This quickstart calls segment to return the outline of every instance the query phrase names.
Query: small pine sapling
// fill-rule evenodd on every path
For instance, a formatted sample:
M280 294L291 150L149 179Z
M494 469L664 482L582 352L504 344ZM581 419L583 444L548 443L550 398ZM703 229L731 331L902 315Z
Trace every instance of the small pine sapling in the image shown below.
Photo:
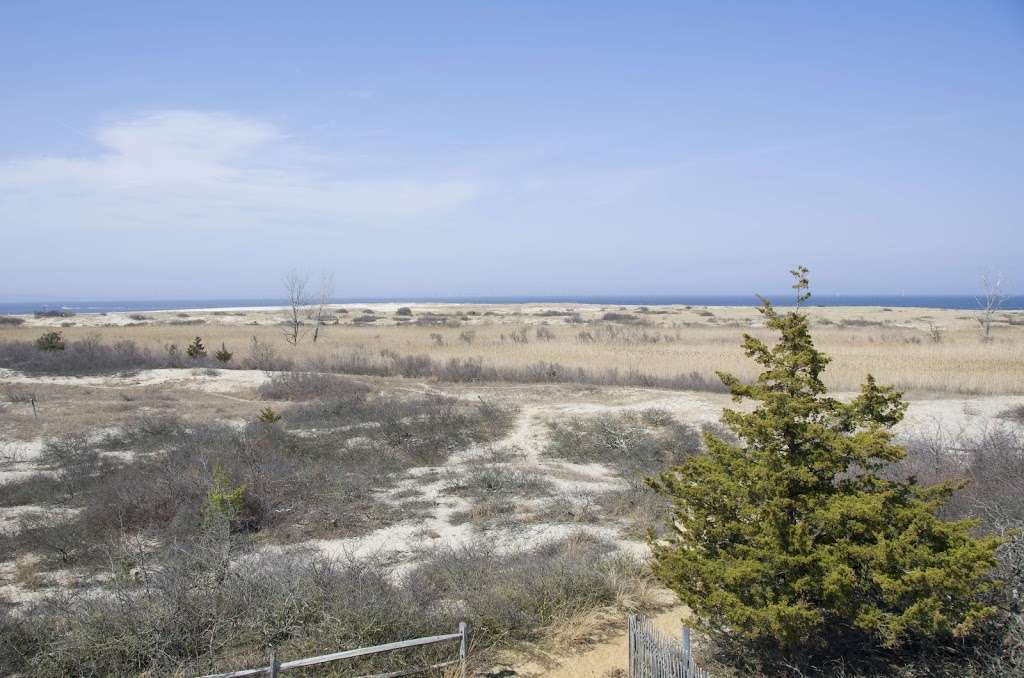
M65 350L66 346L61 332L52 331L44 334L36 340L36 346L39 350L46 351L61 351Z
M225 345L222 341L222 347L215 353L215 357L218 362L225 364L229 362L232 358L232 353L227 350Z
M191 359L195 360L207 356L207 351L202 342L201 338L197 336L194 340L186 349L186 353Z

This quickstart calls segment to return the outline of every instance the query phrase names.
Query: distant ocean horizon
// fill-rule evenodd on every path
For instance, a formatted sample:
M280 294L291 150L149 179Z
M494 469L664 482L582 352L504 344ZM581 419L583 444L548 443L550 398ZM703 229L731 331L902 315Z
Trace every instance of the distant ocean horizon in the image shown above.
M711 306L756 306L759 302L755 295L715 295L682 294L678 295L570 295L530 296L372 297L335 298L330 301L331 305L385 303L549 304L593 304L611 306L649 306L672 305ZM92 313L247 307L271 307L285 305L285 300L270 298L252 299L234 298L230 299L177 299L98 301L38 301L0 302L0 314L31 314L37 311L63 310L86 314ZM943 309L971 310L979 308L978 297L970 295L833 295L814 295L807 305L811 307L818 306L913 307ZM1013 295L1000 306L1002 310L1024 310L1024 295ZM766 295L775 305L788 306L793 304L793 295Z

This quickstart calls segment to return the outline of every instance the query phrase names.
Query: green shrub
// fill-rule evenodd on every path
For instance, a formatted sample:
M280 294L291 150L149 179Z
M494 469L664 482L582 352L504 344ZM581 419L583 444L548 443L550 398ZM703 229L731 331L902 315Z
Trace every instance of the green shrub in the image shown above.
M202 342L201 338L197 336L189 345L186 349L186 353L191 359L195 360L207 356L207 351Z
M245 495L245 486L233 486L228 476L222 467L216 466L213 472L212 484L207 495L207 500L202 510L204 520L208 523L215 523L219 521L226 521L230 524L234 524L242 513Z
M269 406L264 408L258 413L257 418L260 422L267 423L274 423L280 420L282 417Z
M46 351L61 351L65 350L66 346L61 332L55 331L51 331L40 336L36 341L36 346L39 350Z
M222 341L222 347L215 353L215 357L218 362L225 364L229 362L232 358L232 353L227 350L225 345Z
M979 631L995 610L984 598L996 585L989 577L1001 539L970 536L976 521L942 521L936 514L958 486L950 482L923 488L913 480L888 480L882 475L886 467L904 457L905 449L893 443L892 427L901 420L906 407L899 393L868 378L859 396L847 403L828 397L820 376L830 359L815 348L800 304L808 298L806 269L795 270L798 308L781 316L766 299L760 309L769 327L782 335L773 348L751 335L744 337L745 352L765 369L752 384L744 384L732 375L719 374L735 398L753 400L757 406L749 413L726 409L722 421L742 442L735 445L709 433L704 436L708 454L691 457L651 483L674 503L672 541L652 543L655 573L693 609L702 626L716 636L754 649L765 672L779 671L781 666L798 667L820 658L862 657L910 648L952 646Z

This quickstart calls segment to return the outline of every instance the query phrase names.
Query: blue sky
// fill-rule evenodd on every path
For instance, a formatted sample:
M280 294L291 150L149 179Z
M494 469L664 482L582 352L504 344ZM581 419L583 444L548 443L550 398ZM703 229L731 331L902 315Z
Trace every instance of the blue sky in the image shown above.
M0 2L0 234L3 244L0 299L246 297L278 295L282 271L333 271L339 295L420 295L735 293L785 290L787 268L805 263L819 291L855 293L972 293L984 269L1003 270L1014 292L1024 286L1019 267L1024 246L1024 4L1016 0L957 2L150 2Z

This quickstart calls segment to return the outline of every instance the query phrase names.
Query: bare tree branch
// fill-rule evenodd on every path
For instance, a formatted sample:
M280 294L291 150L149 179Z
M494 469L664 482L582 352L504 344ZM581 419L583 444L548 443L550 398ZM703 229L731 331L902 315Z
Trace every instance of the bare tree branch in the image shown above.
M315 313L315 317L314 330L312 340L315 343L318 339L320 328L323 323L323 319L325 308L333 295L334 291L334 278L332 273L322 272L320 280L320 285L318 295L318 304Z
M983 330L983 337L985 341L991 340L991 327L996 313L1009 297L1004 291L1004 281L1002 273L987 271L981 276L981 295L976 300L980 307L977 319Z
M283 329L284 338L289 344L296 346L300 341L304 333L304 327L303 316L309 304L307 292L308 276L293 269L284 276L283 280L289 312L289 316Z

